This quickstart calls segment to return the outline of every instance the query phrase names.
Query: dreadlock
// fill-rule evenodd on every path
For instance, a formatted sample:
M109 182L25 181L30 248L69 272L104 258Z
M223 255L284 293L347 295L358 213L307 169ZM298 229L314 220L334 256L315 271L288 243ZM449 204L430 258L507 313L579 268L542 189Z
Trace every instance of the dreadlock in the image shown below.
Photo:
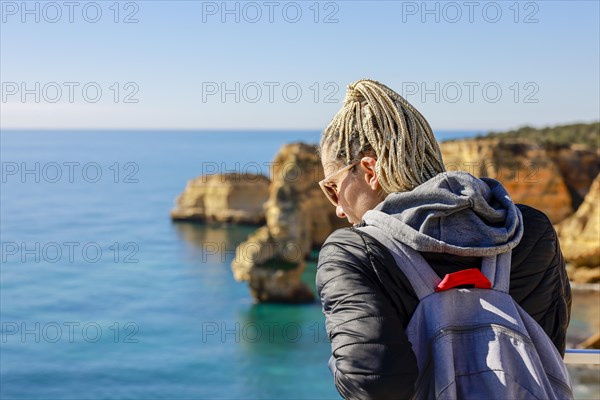
M374 155L377 159L375 167L380 185L386 193L411 190L441 172L445 171L439 146L427 121L408 101L386 86L374 80L363 79L349 85L342 109L337 113L322 134L320 148L336 149L332 159L349 164L363 156Z

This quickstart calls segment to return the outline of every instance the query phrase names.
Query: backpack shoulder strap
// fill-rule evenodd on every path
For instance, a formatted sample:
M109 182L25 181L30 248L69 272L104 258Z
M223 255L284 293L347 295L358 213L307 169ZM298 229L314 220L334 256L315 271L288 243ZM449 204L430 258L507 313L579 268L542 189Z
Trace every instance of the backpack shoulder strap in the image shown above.
M506 293L509 293L511 263L512 251L509 251L492 256L483 257L481 268L481 272L489 279L492 284L492 289Z
M371 225L357 228L373 237L388 249L393 256L397 265L408 279L419 300L434 293L436 288L441 281L438 275L418 252L408 246L393 239L388 233L381 229Z

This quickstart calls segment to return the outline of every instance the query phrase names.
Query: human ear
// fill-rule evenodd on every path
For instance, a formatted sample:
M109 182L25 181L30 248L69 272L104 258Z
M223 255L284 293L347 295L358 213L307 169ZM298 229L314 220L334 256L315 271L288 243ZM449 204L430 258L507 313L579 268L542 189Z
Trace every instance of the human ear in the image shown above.
M377 160L372 157L363 157L360 163L363 168L365 172L364 178L367 184L373 190L378 190L380 186L379 185L378 179L376 171L375 166Z

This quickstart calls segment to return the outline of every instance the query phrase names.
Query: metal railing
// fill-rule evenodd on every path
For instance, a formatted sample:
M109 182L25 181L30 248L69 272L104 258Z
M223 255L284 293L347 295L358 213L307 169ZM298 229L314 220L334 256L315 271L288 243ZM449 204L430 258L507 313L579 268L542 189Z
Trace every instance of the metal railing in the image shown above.
M570 364L587 364L600 365L600 350L574 349L567 349L565 355L564 359L565 363Z

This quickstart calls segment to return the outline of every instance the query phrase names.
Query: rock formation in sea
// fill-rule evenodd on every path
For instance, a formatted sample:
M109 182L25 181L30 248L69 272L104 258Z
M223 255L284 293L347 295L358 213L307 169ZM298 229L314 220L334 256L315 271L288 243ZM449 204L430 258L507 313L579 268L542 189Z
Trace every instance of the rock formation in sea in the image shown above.
M177 199L175 208L171 213L172 220L191 220L209 222L222 222L256 224L265 223L265 214L263 206L268 197L270 179L262 175L252 174L229 173L227 174L203 175L189 181L183 193Z
M302 143L293 143L283 147L273 160L272 177L268 200L265 205L266 215L266 225L261 227L236 249L236 256L232 263L232 269L236 280L249 282L250 291L256 302L283 302L300 303L313 301L314 295L307 285L300 278L306 266L306 259L312 249L321 245L333 230L348 225L335 215L335 210L320 190L317 182L323 178L323 171L316 151L316 147Z
M571 196L573 204L573 209L577 210L582 203L591 186L594 179L600 171L600 154L596 151L590 149L585 146L576 144L569 146L546 145L546 150L549 156L554 162L563 178Z
M569 277L576 282L600 282L600 173L594 181L582 204L574 214L556 226L563 254L569 266Z
M544 145L526 139L510 138L477 138L445 142L440 144L447 170L462 170L470 172L479 177L489 177L497 179L502 182L515 202L529 205L544 211L553 223L557 223L573 213L589 189L591 182L600 170L600 157L597 151L575 146Z

